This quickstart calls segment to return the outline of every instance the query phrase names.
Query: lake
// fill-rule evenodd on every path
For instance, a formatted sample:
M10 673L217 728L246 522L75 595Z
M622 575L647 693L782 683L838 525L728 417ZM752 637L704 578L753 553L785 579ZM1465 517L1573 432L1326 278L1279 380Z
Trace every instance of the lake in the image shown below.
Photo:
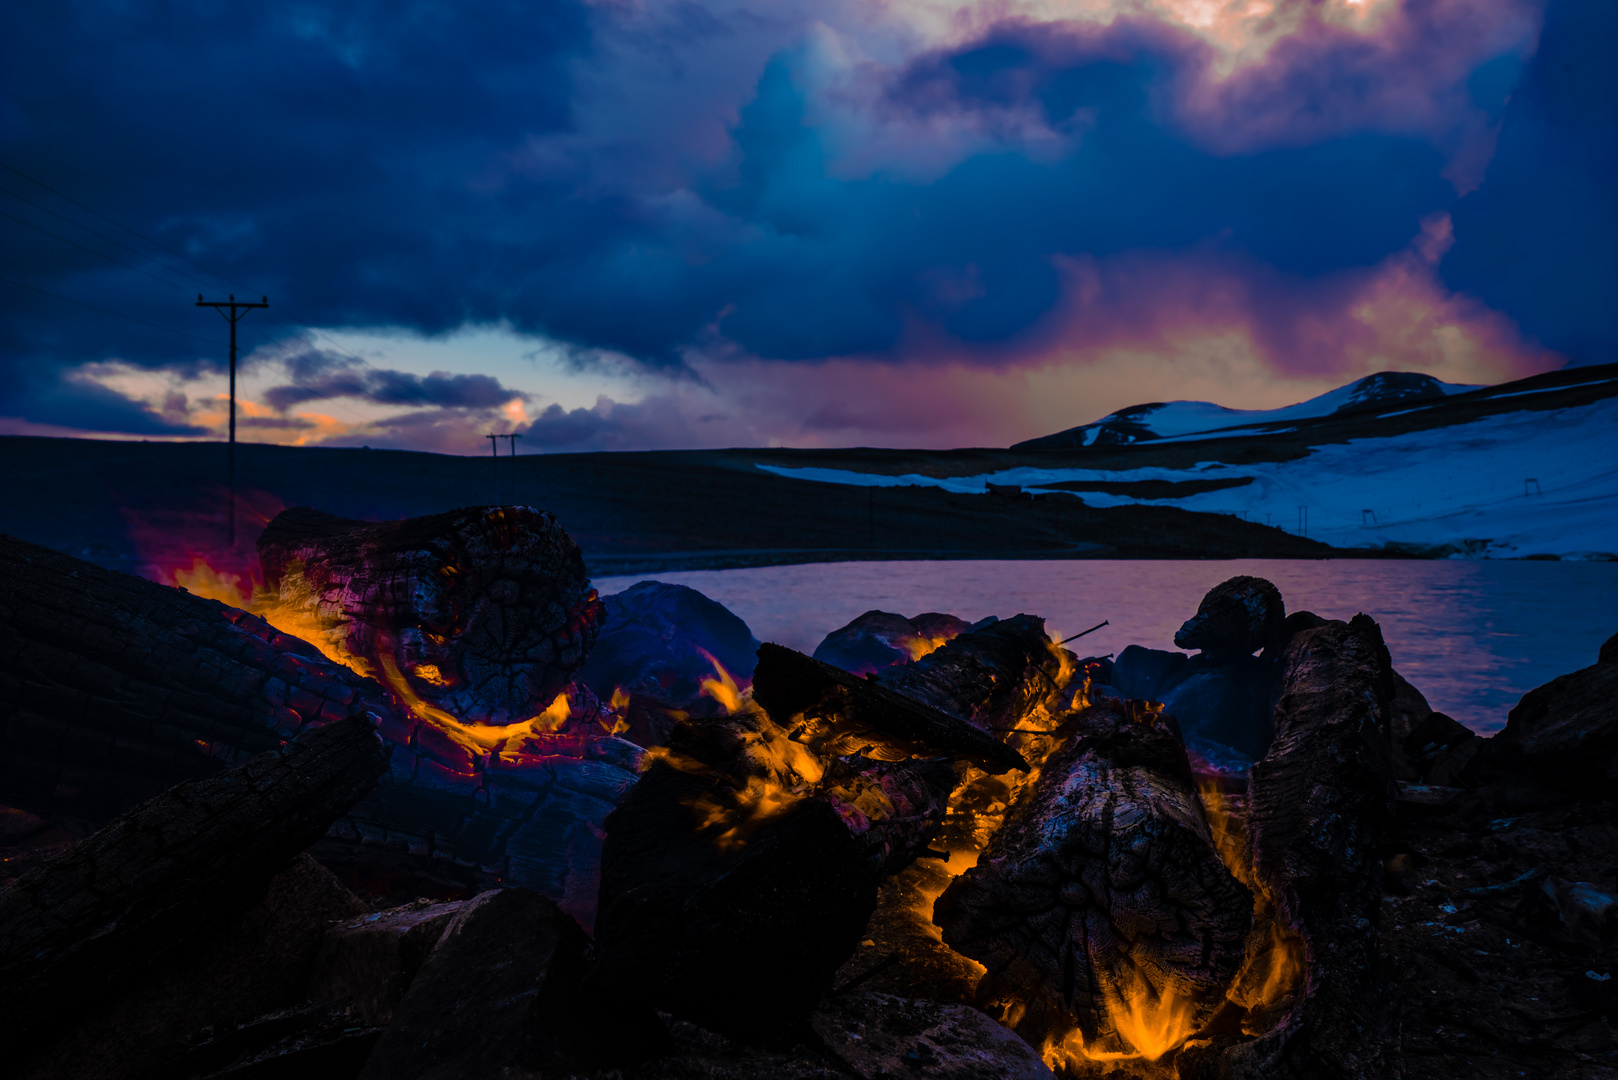
M1397 670L1421 690L1431 705L1485 735L1499 730L1522 694L1558 675L1595 663L1598 646L1618 629L1618 564L1593 562L1417 560L1045 561L968 560L964 561L851 562L617 576L595 579L596 588L608 595L647 578L687 585L725 605L748 623L756 637L811 653L826 634L872 608L913 616L925 611L947 612L968 620L1026 612L1046 617L1048 629L1062 638L1107 619L1110 625L1072 644L1083 655L1115 654L1131 643L1169 650L1175 630L1193 613L1206 590L1232 575L1263 576L1278 585L1289 612L1303 609L1341 620L1363 611L1379 621Z

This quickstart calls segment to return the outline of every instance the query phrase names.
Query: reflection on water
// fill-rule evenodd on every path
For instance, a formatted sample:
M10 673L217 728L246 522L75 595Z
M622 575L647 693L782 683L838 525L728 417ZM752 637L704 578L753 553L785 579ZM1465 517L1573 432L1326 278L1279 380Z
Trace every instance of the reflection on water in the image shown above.
M1432 706L1484 734L1498 730L1522 693L1560 674L1593 664L1600 644L1618 629L1618 563L1348 560L1115 561L1012 561L1008 560L831 563L601 578L595 584L606 595L649 577L692 586L728 607L747 622L756 636L808 652L828 633L873 607L910 616L926 611L944 611L969 620L1027 612L1044 616L1050 629L1066 636L1106 619L1112 624L1082 640L1086 654L1117 653L1130 643L1171 649L1173 632L1192 614L1205 590L1238 573L1267 577L1281 590L1289 612L1304 609L1343 620L1363 610L1380 623L1397 669L1421 690Z

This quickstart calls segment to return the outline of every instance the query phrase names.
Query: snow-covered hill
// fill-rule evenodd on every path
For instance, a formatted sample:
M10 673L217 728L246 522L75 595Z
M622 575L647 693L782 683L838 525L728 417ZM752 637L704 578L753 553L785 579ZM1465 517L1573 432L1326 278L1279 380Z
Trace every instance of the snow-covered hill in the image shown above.
M1092 423L1014 445L1013 449L1050 449L1098 445L1119 445L1164 438L1214 433L1222 437L1231 434L1231 429L1274 430L1266 425L1385 407L1400 402L1418 403L1476 390L1479 386L1445 383L1429 375L1405 372L1380 372L1292 406L1269 410L1237 410L1202 401L1181 401L1135 405L1113 413Z
M1618 367L1608 365L1579 382L1564 378L1549 386L1499 387L1427 410L1392 410L1353 421L1308 419L1296 430L1284 427L1226 441L1198 440L1197 460L1185 467L1149 464L1153 458L1187 460L1182 438L1165 433L1144 445L1106 453L1110 463L1139 458L1139 468L1083 468L1078 464L1100 449L1073 455L1033 455L1034 464L963 476L888 475L823 468L758 467L784 476L862 486L927 485L961 493L989 493L990 485L1057 497L1079 497L1089 506L1152 505L1243 517L1344 548L1368 548L1465 557L1614 558L1618 550ZM1304 443L1290 453L1267 455L1251 450L1281 439ZM1294 408L1350 398L1358 383Z

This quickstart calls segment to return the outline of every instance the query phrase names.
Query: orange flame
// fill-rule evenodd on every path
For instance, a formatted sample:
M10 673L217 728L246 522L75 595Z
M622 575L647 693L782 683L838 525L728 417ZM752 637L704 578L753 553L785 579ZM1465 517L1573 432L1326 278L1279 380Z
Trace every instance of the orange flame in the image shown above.
M242 575L216 571L203 556L193 556L192 567L175 569L171 573L175 585L195 595L219 601L233 607L246 609L251 602L253 589L250 583L244 593Z
M400 703L416 718L429 723L443 731L458 745L474 755L486 755L500 752L513 737L554 733L563 727L571 714L565 691L557 696L546 710L527 720L504 726L470 724L462 721L446 711L423 700L409 684L390 655L384 650L378 657L384 683Z
M950 641L951 636L917 636L902 636L895 639L893 643L901 648L908 654L910 661L914 662L930 654Z
M711 697L719 703L727 715L737 714L743 710L742 694L736 682L724 666L708 651L699 647L697 651L701 653L714 668L717 676L703 679L699 682L699 695Z
M1158 992L1140 972L1134 971L1124 987L1104 994L1107 1014L1128 1050L1110 1050L1097 1046L1088 1046L1077 1028L1047 1037L1041 1049L1041 1056L1052 1070L1080 1070L1084 1061L1116 1061L1130 1059L1156 1061L1179 1046L1195 1032L1195 1003L1170 987Z

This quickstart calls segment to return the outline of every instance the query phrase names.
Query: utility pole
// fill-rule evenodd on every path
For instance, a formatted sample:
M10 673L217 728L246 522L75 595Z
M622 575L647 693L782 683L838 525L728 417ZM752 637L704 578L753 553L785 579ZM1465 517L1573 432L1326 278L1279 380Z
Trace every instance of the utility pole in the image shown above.
M229 546L234 549L236 541L235 474L236 392L237 340L237 324L250 308L268 308L267 296L261 298L261 302L236 302L232 293L226 302L209 302L199 293L196 307L213 307L230 323L229 384L228 488L229 492Z
M504 438L508 440L508 457L511 461L510 471L511 477L511 503L516 504L517 476L515 462L515 441L524 437L516 432L497 436L497 438Z
M490 440L494 466L494 494L495 494L494 505L500 505L498 478L498 440L502 436L498 434L489 434L485 436Z

